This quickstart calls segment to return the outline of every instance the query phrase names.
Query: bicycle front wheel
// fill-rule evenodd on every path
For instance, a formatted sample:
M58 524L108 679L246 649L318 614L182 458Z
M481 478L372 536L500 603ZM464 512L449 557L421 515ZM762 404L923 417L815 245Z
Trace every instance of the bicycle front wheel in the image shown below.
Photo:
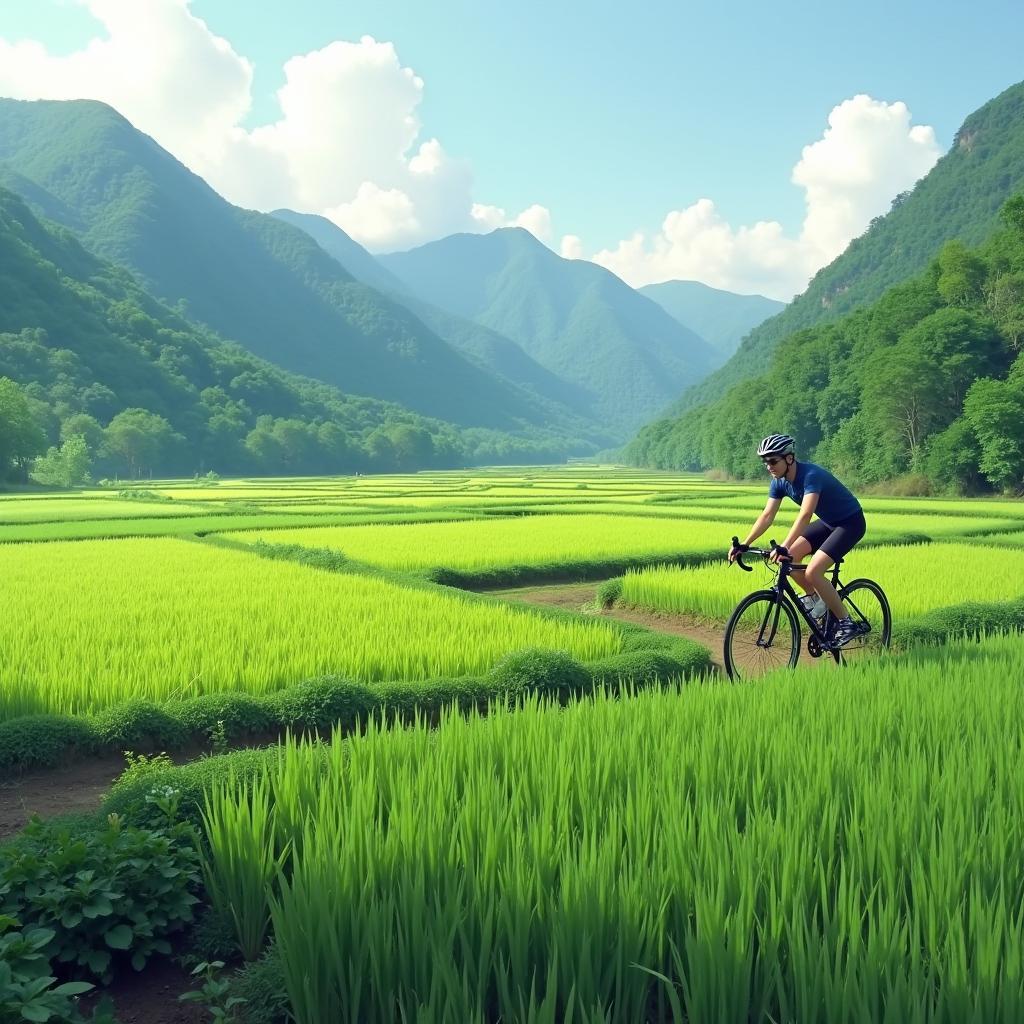
M776 669L796 666L799 657L801 641L799 623L795 612L789 603L770 591L759 591L746 596L735 609L727 624L724 639L724 660L727 673L731 680L756 678Z
M891 636L892 620L890 607L885 594L878 584L868 579L857 579L840 589L839 593L853 621L862 632L838 651L843 663L851 663L889 647Z

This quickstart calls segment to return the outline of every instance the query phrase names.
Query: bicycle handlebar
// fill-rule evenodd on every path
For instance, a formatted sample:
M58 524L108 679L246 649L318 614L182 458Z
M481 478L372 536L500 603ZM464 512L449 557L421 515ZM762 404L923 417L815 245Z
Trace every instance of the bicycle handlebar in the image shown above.
M735 535L732 539L732 546L739 551L735 561L744 571L752 572L753 568L745 564L742 557L744 553L752 553L766 559L777 552L782 552L783 560L791 560L787 549L773 540L770 541L770 547L766 549L755 548L741 544Z

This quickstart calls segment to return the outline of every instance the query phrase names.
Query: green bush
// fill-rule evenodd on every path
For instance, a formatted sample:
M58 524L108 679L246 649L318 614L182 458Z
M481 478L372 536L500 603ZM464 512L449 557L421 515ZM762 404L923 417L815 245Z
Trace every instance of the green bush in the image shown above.
M181 723L193 737L209 737L223 725L223 734L227 740L267 733L277 725L275 713L267 699L242 693L204 694L167 707L167 711Z
M506 656L492 670L488 679L496 688L513 700L528 693L540 693L563 696L588 690L591 684L590 674L585 667L574 659L566 652L535 648L529 648Z
M324 677L305 682L272 695L270 699L278 724L292 729L305 730L327 730L336 725L349 730L363 724L380 703L373 692L363 685L337 677Z
M590 671L593 683L614 687L620 680L648 684L684 675L685 671L682 663L664 652L647 650L621 653L591 664Z
M68 969L108 983L112 976L114 956L122 952L139 971L153 954L171 955L166 937L191 922L201 879L196 832L190 825L173 821L177 812L178 794L170 788L149 797L163 816L162 827L147 829L127 826L115 815L104 830L82 836L35 819L15 842L7 846L0 870L0 915L15 919L26 929L45 929L53 933L44 951L47 957Z
M192 825L201 826L201 812L206 786L228 774L234 774L241 781L253 778L269 759L278 756L275 748L264 750L239 750L226 755L203 758L178 768L167 759L153 759L140 767L126 771L112 788L102 806L101 813L108 815L114 813L137 826L157 826L163 817L150 798L154 793L170 787L178 792L178 819Z
M0 773L55 765L68 756L93 752L99 741L93 723L88 719L54 715L34 715L11 719L0 724Z
M184 725L166 709L147 701L135 700L118 705L99 714L94 720L97 738L100 744L122 750L141 750L158 751L183 746L189 738Z
M607 580L598 587L596 598L598 606L604 608L611 608L621 595L623 584L622 577L615 577Z

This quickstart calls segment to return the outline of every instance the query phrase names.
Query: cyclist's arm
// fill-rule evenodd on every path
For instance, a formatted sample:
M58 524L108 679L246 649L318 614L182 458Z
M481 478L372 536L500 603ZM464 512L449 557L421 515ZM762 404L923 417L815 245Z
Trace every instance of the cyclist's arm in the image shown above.
M798 539L803 535L816 509L820 497L819 493L813 492L805 494L797 517L789 531L783 545L788 549Z
M764 534L774 521L781 505L782 499L769 498L763 511L756 520L747 536L743 542L744 546L748 546Z

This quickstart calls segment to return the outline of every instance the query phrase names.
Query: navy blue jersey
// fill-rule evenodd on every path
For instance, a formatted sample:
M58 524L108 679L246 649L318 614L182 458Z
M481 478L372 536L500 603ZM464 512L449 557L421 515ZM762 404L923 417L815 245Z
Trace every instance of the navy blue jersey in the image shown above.
M775 500L788 496L800 506L806 494L817 493L819 498L815 513L823 521L831 525L835 525L862 511L860 504L855 496L836 477L820 466L807 462L798 462L793 483L783 477L771 479L769 496Z

